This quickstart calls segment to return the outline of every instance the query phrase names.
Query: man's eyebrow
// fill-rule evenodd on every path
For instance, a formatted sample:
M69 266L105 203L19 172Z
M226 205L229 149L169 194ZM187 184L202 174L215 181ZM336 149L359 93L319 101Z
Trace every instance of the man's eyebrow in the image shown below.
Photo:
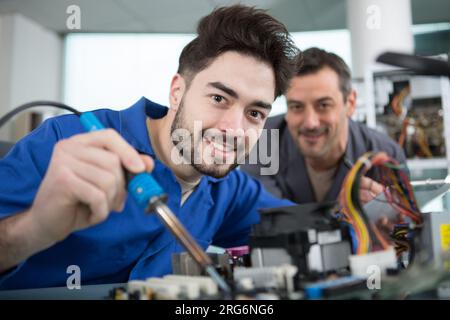
M239 96L236 91L232 89L224 84L220 82L211 82L207 85L210 86L220 90L226 93L232 97L237 99Z
M293 103L303 105L304 103L302 101L293 99L289 99L288 101L287 99L287 104L295 104Z
M334 100L333 98L329 96L324 96L326 97L322 97L318 99L317 100L317 101L322 102L328 101L329 100L333 101Z
M335 100L331 97L329 96L325 96L315 100L318 102L334 101ZM290 99L288 101L287 99L287 104L295 104L304 105L304 102L300 101L301 100Z
M269 110L270 112L272 108L272 105L269 103L268 103L261 101L255 101L250 104L250 105L258 107Z
M239 96L237 92L231 88L220 82L211 82L207 84L209 85L207 86L213 87L222 91L234 98L238 100ZM259 100L255 101L253 101L250 105L270 110L272 109L272 107L271 103L269 103Z

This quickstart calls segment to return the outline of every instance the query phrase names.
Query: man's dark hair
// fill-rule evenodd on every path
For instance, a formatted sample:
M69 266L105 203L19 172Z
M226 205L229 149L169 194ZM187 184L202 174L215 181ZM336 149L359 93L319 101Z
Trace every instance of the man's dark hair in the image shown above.
M342 58L335 54L315 47L313 47L302 52L301 58L297 59L296 75L301 76L316 73L325 67L329 67L338 75L339 81L339 88L343 95L345 102L352 89L351 80L351 73L349 68Z
M188 85L195 75L209 66L216 57L228 51L234 51L251 56L268 64L273 68L275 76L275 97L279 96L285 92L289 81L295 70L295 58L299 51L294 44L285 26L263 10L240 5L217 8L211 13L200 20L197 29L198 36L185 46L180 56L178 72L186 78Z

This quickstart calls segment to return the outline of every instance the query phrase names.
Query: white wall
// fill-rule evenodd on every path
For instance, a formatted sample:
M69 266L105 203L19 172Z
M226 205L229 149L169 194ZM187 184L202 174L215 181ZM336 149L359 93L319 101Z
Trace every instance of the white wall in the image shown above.
M9 15L0 15L0 114L4 114L18 105L35 100L61 100L61 78L63 48L63 39L55 33L46 29L25 17L18 14ZM22 133L20 117L18 121L12 122L8 126L0 131L0 140L11 140Z
M347 25L351 34L352 62L353 78L363 78L371 65L373 65L378 55L385 51L395 51L409 53L413 53L414 49L414 44L412 30L412 21L411 0L347 0Z
M11 20L9 16L0 16L0 114L2 115L8 111L9 98L10 94L10 63L12 54L11 51L12 46L7 44L12 43L11 37L12 33L12 25ZM4 126L0 131L0 139L5 140L5 138L9 137L9 127Z

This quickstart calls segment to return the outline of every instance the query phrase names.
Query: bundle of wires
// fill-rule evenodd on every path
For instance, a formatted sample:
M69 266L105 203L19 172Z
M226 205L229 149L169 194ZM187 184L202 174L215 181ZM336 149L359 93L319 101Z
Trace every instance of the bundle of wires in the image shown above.
M376 153L372 152L368 152L359 158L347 175L344 181L344 191L343 211L344 221L350 223L353 228L357 241L355 252L359 255L364 254L381 249L387 249L391 244L389 240L383 234L378 228L374 222L370 221L366 213L360 200L360 185L362 177L371 169L378 170L378 174L380 178L380 182L384 187L384 193L388 203L399 213L399 217L398 222L403 222L405 217L408 217L411 223L407 223L397 224L394 230L390 230L390 236L394 243L398 254L409 249L408 232L412 229L421 226L423 219L419 209L408 177L405 171L407 169L383 152Z

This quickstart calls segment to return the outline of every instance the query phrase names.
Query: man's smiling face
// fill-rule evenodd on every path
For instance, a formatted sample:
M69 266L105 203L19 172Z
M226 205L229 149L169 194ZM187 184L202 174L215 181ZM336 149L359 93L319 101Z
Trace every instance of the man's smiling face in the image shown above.
M180 99L176 116L172 124L171 132L172 137L176 129L183 129L188 131L192 140L189 157L194 167L198 172L215 177L223 177L237 166L237 159L241 157L240 150L242 150L245 157L255 144L265 123L271 109L271 105L275 98L275 76L271 66L253 57L232 51L228 51L215 58L208 67L196 74L190 81ZM172 92L178 81L185 81L181 76L172 81ZM201 122L201 127L195 125L196 121Z
M339 79L337 74L331 68L325 67L314 73L295 77L291 80L290 85L286 93L288 108L285 118L290 132L303 155L307 158L318 160L323 160L333 154L342 154L345 149L347 142L348 118L353 113L354 107L354 98L344 97L339 87Z

